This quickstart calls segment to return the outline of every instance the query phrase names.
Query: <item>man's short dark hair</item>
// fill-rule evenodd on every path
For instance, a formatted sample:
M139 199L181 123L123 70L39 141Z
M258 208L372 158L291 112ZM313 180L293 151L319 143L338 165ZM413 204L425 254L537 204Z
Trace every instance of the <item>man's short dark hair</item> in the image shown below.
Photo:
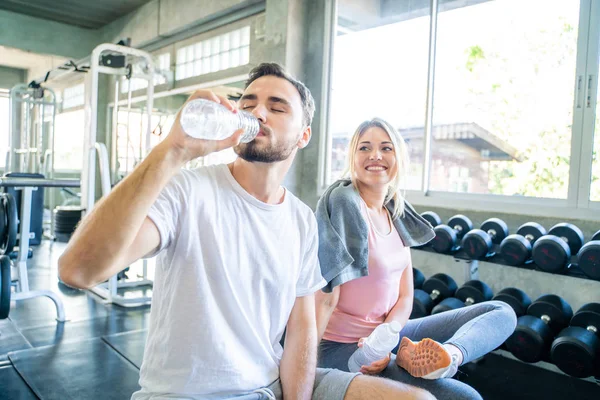
M245 84L245 88L246 88L257 79L264 76L274 76L285 79L295 87L299 93L301 100L303 111L303 121L307 127L311 125L315 110L315 105L314 100L310 91L303 83L297 80L285 71L279 64L273 63L262 63L250 71L248 79Z

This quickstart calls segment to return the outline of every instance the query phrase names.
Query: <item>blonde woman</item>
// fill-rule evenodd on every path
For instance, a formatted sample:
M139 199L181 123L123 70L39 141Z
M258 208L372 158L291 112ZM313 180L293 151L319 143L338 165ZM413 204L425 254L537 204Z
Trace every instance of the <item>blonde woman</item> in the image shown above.
M493 350L506 340L516 327L516 317L512 309L502 302L487 302L415 320L409 320L413 299L413 283L410 247L424 244L434 237L433 229L405 200L401 191L408 168L408 157L406 145L397 131L384 120L376 118L359 125L350 142L346 179L335 182L320 199L316 213L319 230L319 257L322 274L329 285L317 293L317 326L320 340L319 366L348 371L348 360L364 339L381 323L397 321L403 326L398 353L362 367L361 373L382 376L424 388L440 399L481 399L480 395L467 385L451 378L459 366Z

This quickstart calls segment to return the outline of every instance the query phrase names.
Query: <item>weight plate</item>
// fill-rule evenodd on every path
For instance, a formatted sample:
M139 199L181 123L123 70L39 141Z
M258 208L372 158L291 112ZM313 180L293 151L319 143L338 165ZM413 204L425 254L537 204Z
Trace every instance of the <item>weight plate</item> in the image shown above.
M499 244L508 236L509 232L508 227L504 221L498 218L491 218L483 222L481 226L481 230L488 233L493 243Z
M18 218L16 202L13 196L8 193L0 193L0 218L3 220L2 224L4 227L2 231L0 231L0 255L8 254L12 251L16 244L18 231Z
M11 287L11 264L10 260L8 256L0 256L0 320L5 319L8 317L10 311Z
M580 327L585 329L590 326L595 327L597 331L597 335L600 336L600 303L587 303L580 308L575 314L570 322L570 326Z
M439 273L432 276L424 282L423 289L426 293L433 294L435 290L439 293L438 297L433 299L436 304L440 302L442 299L454 296L457 289L457 285L455 281L448 274Z
M481 259L485 258L488 253L492 250L492 241L490 237L487 233L479 229L475 229L468 232L463 238L461 242L462 247L468 256L472 259Z
M535 264L540 267L543 271L555 273L560 272L570 263L571 253L569 246L565 242L565 241L555 236L545 235L536 241L532 249L532 258Z
M523 291L517 288L510 287L501 290L492 300L502 301L508 304L515 312L518 318L519 317L526 314L528 308L531 304L531 300L529 296Z
M516 266L523 265L531 256L531 243L524 237L518 234L513 234L505 238L500 245L500 253L506 263L512 266Z
M479 303L491 300L493 296L492 289L488 285L481 281L477 280L472 280L467 282L460 288L455 292L455 297L463 301L467 305Z
M429 315L433 307L433 302L429 294L422 290L416 289L414 292L413 306L411 316L410 314L410 319L421 318Z
M433 227L435 227L442 224L442 221L438 214L434 212L428 211L421 214L421 216Z
M593 236L591 240L594 241L600 241L600 230L596 232Z
M556 334L562 329L567 326L573 315L572 307L562 298L556 295L548 294L549 295L544 295L535 300L528 309L527 314L541 319L544 315L550 318L548 325Z
M551 228L548 234L556 236L562 238L566 241L570 248L572 254L577 254L583 245L584 241L584 236L581 230L576 226L572 224L566 223L559 223Z
M507 348L514 356L523 361L531 363L537 362L543 359L544 355L548 352L553 336L551 329L540 319L530 315L526 315L519 318L515 330L511 336L506 340L505 344Z
M443 312L457 309L461 308L465 306L464 302L455 297L451 297L445 299L433 308L431 312L431 315L437 314Z
M562 331L558 337L553 341L551 348L551 359L554 364L558 366L561 370L569 375L580 378L586 378L594 375L595 359L600 349L600 339L591 332L579 327L568 327Z
M466 233L473 229L473 225L471 220L467 217L459 214L452 217L448 222L449 227L456 231L458 238L462 238Z
M577 255L578 264L582 271L588 276L593 279L600 280L600 241L591 241L584 245L581 249Z
M539 238L547 234L546 230L543 226L538 223L534 222L529 222L520 226L517 231L517 235L520 235L527 239L531 244L535 243Z
M423 273L419 270L415 268L413 268L413 278L414 288L417 289L421 289L425 280L425 277Z
M440 225L434 228L435 236L432 242L432 246L436 252L441 253L449 253L456 246L457 242L457 237L456 232L446 225Z

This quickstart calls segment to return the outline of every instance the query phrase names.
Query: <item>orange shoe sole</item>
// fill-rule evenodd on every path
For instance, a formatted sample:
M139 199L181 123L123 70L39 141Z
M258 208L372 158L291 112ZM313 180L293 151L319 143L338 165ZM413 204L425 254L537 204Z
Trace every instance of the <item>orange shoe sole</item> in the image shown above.
M396 361L398 365L415 377L423 377L439 369L447 368L451 363L451 357L441 344L431 339L426 338L416 343L405 337L403 337L397 353L397 357Z

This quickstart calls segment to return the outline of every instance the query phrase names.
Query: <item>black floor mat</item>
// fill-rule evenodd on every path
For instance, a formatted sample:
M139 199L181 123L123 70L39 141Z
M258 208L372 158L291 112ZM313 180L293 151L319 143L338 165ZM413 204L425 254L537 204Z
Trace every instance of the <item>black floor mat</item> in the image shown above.
M129 399L134 391L138 390L139 371L111 347L99 338L80 342L62 343L52 346L37 348L9 353L8 357L18 372L35 394L42 400L64 400L68 399L105 400Z
M147 330L143 330L141 331L127 332L113 335L105 336L102 339L106 342L124 357L127 359L138 368L141 368L143 358L144 348L147 336Z
M37 400L38 398L31 390L13 367L12 365L7 365L0 368L0 398L14 400Z

